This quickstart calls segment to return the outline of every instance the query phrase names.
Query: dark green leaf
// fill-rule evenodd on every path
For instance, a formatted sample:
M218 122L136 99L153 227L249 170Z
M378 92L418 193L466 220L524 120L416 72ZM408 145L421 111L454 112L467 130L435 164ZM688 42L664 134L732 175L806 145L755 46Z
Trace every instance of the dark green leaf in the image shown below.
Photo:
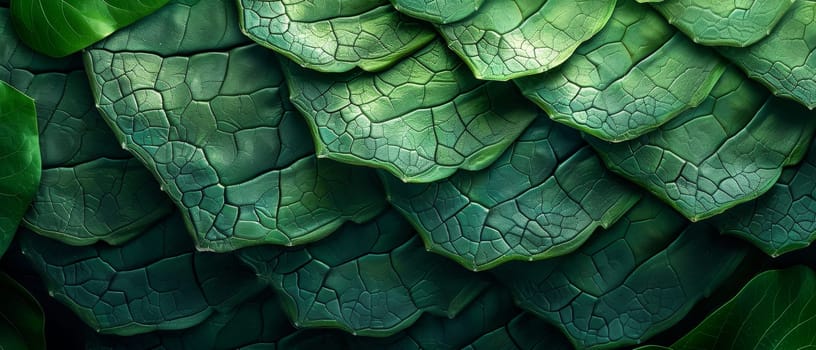
M450 46L470 67L476 78L490 80L507 80L523 76L544 72L557 66L569 58L578 46L600 31L609 19L617 0L514 0L510 1L488 1L472 15L461 21L437 26L439 30Z
M0 320L0 349L17 350L46 350L46 344L44 328L44 317L42 309L39 304L27 290L5 273L0 272Z
M671 346L675 350L698 349L726 350L731 349L811 349L816 347L816 299L816 273L803 265L782 270L767 271L755 277L741 290L739 294L713 313L688 334Z
M612 348L640 343L680 321L699 300L705 297L729 276L741 261L746 251L740 242L719 234L711 227L703 223L688 225L681 216L652 198L646 198L608 230L593 235L592 239L571 255L534 263L508 263L494 270L496 276L511 289L519 306L535 314L561 329L578 348Z
M33 100L5 82L0 81L0 159L3 163L0 167L0 198L3 202L0 206L0 257L5 252L13 238L22 217L34 196L38 187L41 176L41 163L35 106Z
M536 107L525 101L509 83L486 83L476 80L464 65L440 41L435 41L424 49L387 70L379 73L354 72L341 75L320 74L289 63L284 65L292 101L305 116L312 129L319 155L347 163L382 168L407 182L430 182L450 176L458 169L477 170L485 167L495 160L538 114Z
M492 350L496 349L515 350L571 350L573 347L564 336L556 328L531 314L526 313L518 316L513 319L505 325L489 332L480 337L467 346L462 349L468 350Z
M104 38L114 32L157 10L168 2L168 0L142 0L138 1L126 0L12 0L10 5L16 31L24 42L38 52L54 57L62 57L78 51Z
M391 335L411 325L425 312L453 317L473 300L487 286L484 279L463 269L439 256L427 253L409 225L394 211L388 211L366 224L348 224L330 237L301 248L281 248L270 246L252 247L239 252L240 257L256 271L259 277L281 294L285 309L297 327L329 327L342 329L356 335L375 336Z
M580 147L584 144L574 132L551 121L542 116L497 160L486 169L476 172L460 172L446 180L428 184L405 184L387 175L382 177L391 203L416 226L429 249L453 259L471 270L488 269L511 260L529 260L549 258L569 253L583 243L598 226L608 227L633 206L640 196L637 192L607 170L590 149Z
M698 220L714 216L737 204L753 199L767 191L778 179L784 166L796 164L801 160L816 129L816 118L808 111L795 103L770 96L765 90L745 78L736 69L730 69L720 80L712 92L700 106L684 113L653 132L632 141L614 144L588 138L610 169L641 185L692 220Z
M644 5L639 5L633 1L625 1L618 4L609 22L603 30L584 44L560 67L547 73L515 80L525 95L549 113L552 119L607 141L620 141L632 139L650 131L673 118L683 111L700 104L713 87L725 68L724 62L713 50L695 45L669 25L656 13Z
M232 255L201 252L196 252L180 217L176 213L120 247L112 247L101 243L91 246L73 247L30 233L20 235L22 250L45 280L50 294L73 310L81 319L98 332L109 334L129 335L159 330L188 328L200 323L215 311L227 311L258 291L260 286L253 275Z
M402 16L384 0L329 0L317 1L251 0L237 0L240 8L242 29L255 41L278 52L305 67L325 72L345 72L358 67L368 71L381 70L423 46L434 38L435 34L430 28Z

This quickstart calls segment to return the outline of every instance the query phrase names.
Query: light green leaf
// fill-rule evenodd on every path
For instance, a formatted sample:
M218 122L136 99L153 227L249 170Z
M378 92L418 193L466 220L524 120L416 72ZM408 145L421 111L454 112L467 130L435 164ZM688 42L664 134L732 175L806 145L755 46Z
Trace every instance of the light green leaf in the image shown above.
M0 257L6 251L13 238L21 219L34 196L37 190L41 176L41 161L37 128L37 119L34 101L13 87L0 80L0 159L3 163L0 167L0 197L2 201L0 208Z
M718 287L736 268L747 250L737 241L721 235L705 223L688 225L682 217L654 199L647 197L611 228L597 234L573 254L536 263L508 263L494 270L496 276L511 289L518 305L561 329L577 348L613 348L640 343L680 321L696 303Z
M734 69L730 69L719 81L712 92L699 107L689 110L653 132L628 142L613 144L594 139L588 139L604 160L610 169L639 184L694 221L714 216L740 203L756 198L768 190L778 179L784 166L796 164L801 160L816 129L816 119L812 113L792 102L775 98Z
M615 6L616 0L514 0L510 1L488 1L473 15L461 21L437 26L439 30L448 43L450 48L466 62L478 79L493 80L507 80L543 72L553 68L567 60L581 43L589 39L604 27Z
M379 73L354 72L342 75L321 74L287 63L283 65L291 93L292 101L307 119L316 142L318 155L352 164L383 168L406 182L431 182L450 176L458 169L477 170L485 167L495 160L538 114L537 108L523 99L511 84L482 82L474 79L466 67L437 40L424 49L387 70Z
M331 233L347 220L362 222L376 215L386 205L374 175L366 169L350 167L329 161L316 159L307 127L291 105L274 54L257 45L223 48L227 41L213 43L217 48L191 52L206 46L200 38L186 34L186 28L198 26L209 17L192 17L214 7L224 6L222 1L208 0L197 3L192 9L168 6L169 15L152 16L127 30L121 31L85 54L95 99L120 142L147 166L182 212L200 250L228 251L247 246L268 243L293 245L319 239ZM138 42L132 51L128 43L156 27L163 26L183 52L171 55L160 43L144 52L146 43ZM232 37L237 28L225 27L224 38Z
M160 330L188 328L200 323L216 310L225 312L256 293L260 287L254 276L233 255L196 252L179 215L175 214L121 246L113 247L101 243L91 246L71 247L29 232L20 235L22 252L32 263L35 270L43 276L50 294L67 306L93 329L104 334L130 335Z
M736 235L749 241L769 255L773 257L798 249L807 247L816 237L816 176L816 143L812 143L810 149L801 164L784 170L780 178L769 191L755 200L738 206L712 218L713 222L722 232Z
M390 0L398 11L413 17L437 24L443 24L455 22L464 19L480 9L485 0Z
M636 0L640 2L651 2L653 7L659 11L671 23L697 43L704 45L745 47L755 43L769 34L795 0L777 0L771 1L759 0L737 1L681 0L653 1Z
M427 253L409 225L395 211L388 211L366 224L348 224L332 236L301 248L280 248L272 246L260 246L242 250L237 254L283 297L284 308L297 327L325 327L338 328L360 336L388 336L410 326L425 312L443 316L453 317L468 305L487 285L482 277L466 271L440 256Z
M575 54L555 70L539 75L514 80L527 97L547 111L552 119L602 139L617 142L631 139L646 133L673 118L683 111L696 106L702 102L724 70L726 64L712 50L695 45L665 22L659 15L646 6L629 1L619 3L606 27L599 33L576 50Z
M45 330L45 322L42 308L33 296L22 286L5 273L0 272L0 300L4 301L0 305L0 348L12 350L46 350Z
M55 59L35 53L25 46L13 32L8 11L0 8L0 40L4 47L0 54L0 79L8 82L33 98L36 105L40 150L42 161L42 183L23 221L24 225L38 233L74 245L92 244L101 239L114 243L121 243L138 233L171 210L172 205L160 191L151 174L137 164L130 154L121 149L111 131L97 112L88 87L88 80L82 66L81 56L75 55L60 59Z
M10 5L16 31L24 43L39 52L54 57L62 57L78 51L106 37L115 31L124 27L153 12L165 5L169 0L142 0L138 1L126 0L12 0Z
M723 47L718 51L731 60L747 73L749 77L760 82L777 96L793 99L811 109L816 108L816 65L813 61L814 53L816 49L812 39L816 34L816 2L805 0L797 0L769 35L762 40L746 48ZM782 4L789 0L780 0Z
M401 15L384 0L327 0L316 2L308 1L260 0L238 0L243 31L251 38L260 44L272 49L305 67L325 72L345 72L358 67L368 71L375 71L383 69L423 46L436 36L429 27Z
M755 277L732 299L709 316L689 333L672 345L673 350L700 349L715 349L719 350L736 349L811 349L816 347L816 335L813 331L816 326L816 304L814 297L816 290L816 274L809 268L802 265L782 270L767 271Z
M589 148L580 148L583 144L575 133L541 116L498 160L485 169L477 172L459 172L447 180L426 184L405 184L387 175L382 177L391 203L417 228L429 249L446 256L473 270L489 269L510 260L529 260L544 259L569 253L582 244L598 226L608 227L638 201L639 193L609 172Z

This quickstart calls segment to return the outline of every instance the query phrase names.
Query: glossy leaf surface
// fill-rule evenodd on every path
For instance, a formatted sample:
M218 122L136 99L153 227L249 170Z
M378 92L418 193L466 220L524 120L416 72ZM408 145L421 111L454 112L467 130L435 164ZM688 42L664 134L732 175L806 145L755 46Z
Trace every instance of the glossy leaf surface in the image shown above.
M260 286L252 274L233 255L201 252L196 252L180 217L176 213L122 246L114 247L100 243L92 246L70 247L58 242L29 232L21 234L22 253L29 258L35 268L43 277L51 295L67 306L96 331L108 334L129 335L168 329L183 329L199 324L216 310L227 311L257 292Z
M564 62L581 43L589 39L604 27L615 6L616 0L512 0L510 1L488 1L474 14L462 21L438 26L439 31L448 43L450 48L469 65L475 78L489 80L507 80L523 76L540 73L553 68Z
M813 38L816 34L816 2L805 0L797 0L769 35L762 40L746 48L738 48L724 47L719 49L721 53L743 69L750 77L762 83L774 94L781 97L790 98L811 109L816 108L816 66L813 62L814 52L816 48ZM778 1L784 4L788 0Z
M816 291L816 274L809 268L802 265L782 270L767 271L755 277L732 299L709 316L699 325L671 346L675 350L698 349L806 349L816 347L816 334L812 331L816 325L816 303L813 298Z
M659 1L637 0L641 2L652 2L652 6L664 15L667 20L697 43L705 45L745 47L757 42L768 35L796 0L767 1L763 0L737 1L676 0Z
M644 134L675 117L680 113L701 103L723 72L725 64L712 50L696 45L675 30L647 6L629 0L618 4L610 20L601 32L584 44L562 65L553 71L515 80L525 96L543 108L555 120L607 141L625 141Z
M546 320L561 329L577 348L611 348L637 344L670 327L686 315L695 303L705 297L733 272L742 259L746 251L738 241L720 235L711 227L703 223L688 225L681 216L652 198L646 198L610 229L598 233L588 242L571 255L534 263L519 262L505 265L495 270L497 277L511 289L519 306Z
M247 35L260 44L272 49L305 67L325 72L345 72L358 67L368 71L381 70L433 40L435 34L429 27L400 15L386 0L333 0L323 1L239 0L242 28Z
M460 172L444 181L427 184L406 184L389 176L382 176L391 203L417 228L429 249L453 259L469 269L480 270L491 268L511 260L531 260L548 258L568 253L582 244L598 226L609 227L639 199L639 194L608 171L589 148L580 148L583 144L574 132L550 121L542 116L537 119L517 141L502 156L486 169L476 172Z
M426 252L410 226L395 211L387 211L368 223L360 224L348 224L328 238L301 248L279 248L271 246L253 247L239 252L240 257L266 282L282 296L285 309L297 327L327 327L343 329L356 335L372 336L385 336L393 334L411 325L425 312L453 317L473 300L486 286L485 280L436 255Z
M0 297L3 301L0 305L0 348L6 349L35 350L45 350L46 346L44 317L42 308L33 296L21 285L5 273L0 272Z
M712 92L700 106L684 113L655 131L632 141L616 144L589 139L610 169L641 185L692 220L700 220L720 213L733 206L757 197L767 191L778 180L783 167L799 163L816 131L816 117L806 109L792 102L774 97L735 70L729 70L720 80Z
M124 0L13 0L10 5L16 30L22 40L36 51L54 57L63 57L87 47L116 31L155 11L164 5L170 0L142 0L138 1Z
M195 16L216 7L230 6L216 0L199 2L192 10L181 6L167 9L168 15L152 17L128 30L119 32L85 54L95 98L103 115L111 125L119 141L139 158L156 177L172 200L180 207L200 249L227 251L247 246L268 243L293 245L321 238L329 234L347 220L364 221L383 209L384 201L370 171L315 158L306 126L290 104L274 53L257 45L231 47L237 39L236 28L224 25L223 40L206 49L207 39L186 31L190 22L206 21L206 17ZM154 25L168 26L168 40L177 47L168 49L160 42L155 44L155 50L146 49L143 42L133 40L146 35ZM180 54L165 54L177 49Z
M486 0L390 0L397 10L407 15L433 23L440 24L450 23L458 21L468 17L478 10Z
M518 95L512 85L475 80L464 65L438 40L417 53L385 71L376 74L357 72L341 75L320 74L289 64L284 64L292 101L307 119L316 142L318 154L341 162L383 168L406 182L430 182L450 176L458 169L477 170L485 167L495 160L538 114L536 108Z

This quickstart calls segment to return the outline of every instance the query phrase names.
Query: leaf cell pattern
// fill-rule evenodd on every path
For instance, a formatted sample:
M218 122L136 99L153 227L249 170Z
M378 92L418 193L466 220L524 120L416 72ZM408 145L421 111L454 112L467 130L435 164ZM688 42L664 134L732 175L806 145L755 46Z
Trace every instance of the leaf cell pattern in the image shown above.
M305 67L324 72L346 72L358 67L368 71L376 71L387 67L433 40L436 34L428 27L401 15L384 0L340 0L316 1L249 0L239 0L242 28L248 36L260 44L272 49Z
M439 30L448 43L450 48L469 65L475 78L489 80L506 80L543 72L553 68L566 61L579 45L600 31L609 19L615 6L616 0L514 0L510 1L488 1L473 15L461 21L437 26Z
M549 72L514 80L526 96L546 111L552 119L607 141L619 142L631 139L649 132L685 110L699 105L711 90L724 70L726 64L712 50L695 45L683 35L678 33L655 12L632 1L619 3L605 28L582 46L561 66Z
M253 247L239 252L241 258L281 295L286 310L296 327L325 327L338 328L360 336L388 336L410 326L425 312L453 317L478 296L487 285L482 277L468 272L441 257L427 253L407 223L395 211L387 211L368 223L360 224L348 224L331 236L314 244L295 248L281 248L270 246Z
M474 13L482 6L485 0L391 0L394 7L400 12L416 18L437 24L441 24L452 23L466 18Z
M741 75L736 69L730 69L720 80L711 93L700 106L684 113L655 131L628 142L615 144L589 139L590 143L595 147L610 169L643 186L692 220L701 220L718 214L738 204L755 198L767 191L778 179L784 166L796 164L801 160L816 129L816 120L810 112L793 102L768 96L766 91Z
M346 163L382 168L407 182L431 182L450 176L458 169L477 170L485 167L495 160L538 114L537 108L516 94L511 84L487 83L474 79L465 66L437 40L419 52L387 70L376 74L356 72L338 76L321 74L298 67L290 63L284 63L292 101L307 119L316 142L318 155Z

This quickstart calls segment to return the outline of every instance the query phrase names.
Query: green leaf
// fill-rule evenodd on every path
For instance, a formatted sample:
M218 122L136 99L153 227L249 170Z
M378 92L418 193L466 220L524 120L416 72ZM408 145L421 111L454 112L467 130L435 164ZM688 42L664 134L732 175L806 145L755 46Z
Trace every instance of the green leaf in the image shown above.
M514 80L525 95L549 113L552 119L607 141L624 141L643 135L675 117L680 113L701 103L724 71L725 65L713 50L695 45L665 22L657 13L632 1L619 2L606 28L578 48L573 56L557 69L543 74Z
M574 348L571 345L560 332L556 328L542 320L528 313L524 313L516 317L502 327L500 327L480 337L467 346L462 349L469 350L489 350L496 349L519 350L570 350Z
M655 1L636 0L640 2L653 2L652 6L662 14L671 23L697 43L704 45L745 47L753 44L768 35L796 0L765 1L753 0L736 2L732 1L682 0Z
M292 101L308 120L316 143L318 155L352 164L383 168L406 182L431 182L450 176L458 169L477 170L485 167L495 160L538 114L537 108L520 97L511 84L482 82L474 79L466 67L437 40L417 53L385 71L378 73L353 72L341 75L322 74L287 63L283 65L291 93Z
M577 348L612 348L640 343L680 321L696 303L718 287L735 269L747 251L739 242L719 234L705 223L688 225L681 216L652 198L646 198L607 231L594 234L593 238L571 255L534 263L510 263L494 270L496 276L511 289L518 305L560 328Z
M785 169L779 179L768 192L755 200L738 206L720 215L713 217L712 221L723 233L734 234L749 241L769 255L773 257L795 250L807 247L816 237L816 200L816 142L812 144L803 162L797 166Z
M407 223L395 211L388 211L366 224L348 224L332 236L307 246L294 248L280 248L272 246L262 246L245 249L238 253L242 260L253 268L257 274L282 296L284 308L297 327L325 327L338 328L357 335L368 336L388 336L410 326L425 312L452 317L467 306L486 286L485 280L476 274L470 273L439 256L427 253Z
M672 345L674 350L697 349L808 349L816 347L816 336L813 331L816 326L816 303L813 296L816 291L816 274L809 268L802 265L782 270L767 271L755 277L732 299L709 316L689 333Z
M225 312L259 291L260 285L253 276L233 255L202 252L195 251L179 215L175 214L121 246L114 247L103 244L80 247L70 247L56 241L30 233L20 234L22 252L32 263L35 270L43 276L50 294L67 306L97 332L108 334L130 335L160 330L188 328L200 323L216 310Z
M488 1L473 15L461 21L437 26L439 30L448 43L450 48L468 64L476 78L490 80L507 80L543 72L553 68L567 60L581 43L589 39L604 27L609 19L615 6L616 0L513 0L511 1Z
M130 154L121 149L111 131L97 112L88 87L88 80L82 66L81 56L75 55L61 59L54 59L33 52L22 43L13 32L8 11L0 8L0 39L4 48L0 54L0 78L32 97L36 105L40 152L42 160L42 184L23 220L24 225L38 233L74 245L92 244L101 239L113 243L122 243L170 211L172 205L159 190L151 174L137 164Z
M529 260L544 259L569 253L582 244L598 226L608 227L638 201L639 193L608 171L589 148L580 148L583 144L575 133L540 116L502 156L486 169L476 172L460 172L446 180L428 184L405 184L389 176L382 176L390 202L417 228L429 249L446 256L473 270L489 269L511 260Z
M466 18L475 12L481 7L485 0L391 0L392 4L398 11L413 17L437 24L442 24L455 22Z
M38 142L37 121L35 107L33 100L5 82L0 81L0 158L2 162L0 169L0 197L2 201L0 208L0 257L6 251L13 238L21 219L35 194L41 178L41 160Z
M719 51L746 72L748 76L762 83L773 93L778 96L792 99L811 109L816 108L816 67L812 62L816 48L812 41L813 36L816 35L816 2L804 0L797 0L769 35L762 40L746 48L722 47ZM787 2L787 0L777 2Z
M0 272L0 298L2 302L0 306L0 348L12 350L46 350L45 330L44 332L45 321L42 309L34 297L22 286L5 273Z
M795 164L801 160L816 129L816 118L808 111L795 103L770 96L765 90L745 78L736 70L730 69L722 77L710 94L699 107L685 112L657 130L632 141L614 144L588 138L610 169L639 184L694 221L714 216L740 203L756 198L771 188L780 176L783 167Z
M376 215L386 205L372 171L316 159L307 128L289 101L274 53L257 45L221 47L232 40L212 43L216 48L197 52L207 39L185 32L189 24L207 20L206 16L194 17L213 7L225 6L222 1L208 0L197 3L191 10L182 6L166 8L170 14L157 13L127 30L121 31L85 54L95 98L101 111L121 143L147 166L182 212L200 250L226 251L266 243L294 245L325 237L347 220L362 222ZM170 55L160 41L152 51L139 40L132 49L129 43L159 25L169 28L168 35L182 52ZM238 28L226 28L225 39Z
M345 72L358 67L368 71L381 70L423 46L435 37L434 31L422 24L404 17L388 4L388 0L325 0L321 2L272 0L239 0L241 27L248 36L260 44L272 49L305 67L325 72Z
M78 51L106 37L115 31L124 27L153 12L165 5L169 0L142 0L138 1L124 0L12 0L10 5L16 31L24 43L39 52L54 57L62 57Z

